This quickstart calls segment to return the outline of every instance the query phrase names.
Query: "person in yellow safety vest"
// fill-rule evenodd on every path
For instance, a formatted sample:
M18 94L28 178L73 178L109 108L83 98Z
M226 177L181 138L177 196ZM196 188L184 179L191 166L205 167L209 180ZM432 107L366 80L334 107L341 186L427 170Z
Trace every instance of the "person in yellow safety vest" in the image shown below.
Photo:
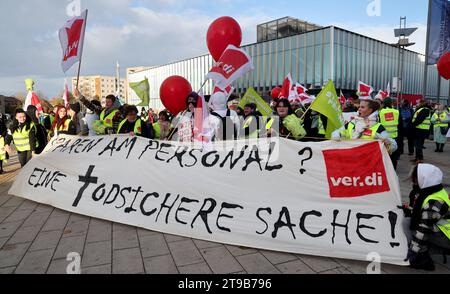
M250 103L246 105L245 104L244 110L243 123L241 132L240 132L242 137L246 139L255 139L259 137L260 129L260 119L256 112L257 111L257 107L254 103Z
M74 96L78 98L87 108L99 115L99 118L105 127L105 134L101 134L103 135L108 134L112 134L117 133L118 128L119 124L124 120L119 110L115 105L117 98L113 95L108 95L105 101L106 104L104 110L100 105L94 104L85 97L79 93L79 92L76 88L74 91Z
M431 122L434 126L434 140L436 144L436 148L435 152L440 152L440 153L444 152L444 147L447 141L447 136L450 119L450 115L445 109L444 105L438 105L436 112L432 116Z
M278 100L275 105L276 117L271 118L266 125L267 133L267 137L274 137L278 136L283 138L290 139L298 141L304 138L307 134L304 128L303 123L294 113L291 105L289 100L283 98Z
M171 123L169 119L169 116L167 111L161 111L159 114L159 120L155 123L151 126L153 126L154 134L156 140L166 140L170 134L172 127Z
M321 138L325 138L326 136L326 127L327 120L326 116L319 114L318 119L318 136Z
M380 122L386 130L391 138L395 140L398 146L401 146L401 140L403 140L403 133L400 137L400 132L402 129L400 123L403 121L399 110L392 108L392 100L390 97L386 97L383 102L384 108L380 112L379 116L380 118ZM401 150L398 150L391 154L391 160L393 164L395 169L397 169L398 159L399 161Z
M31 120L31 118L27 115L23 109L17 109L15 113L15 119L11 128L12 137L8 138L5 143L6 147L5 148L8 153L10 153L10 146L13 142L16 148L18 155L19 162L23 168L35 155L35 151L38 146L37 135L37 129L35 125Z
M124 112L127 118L121 122L119 126L117 134L128 134L132 136L137 136L144 137L150 139L154 138L153 128L152 128L138 116L138 111L137 107L133 105L130 105L126 107Z
M76 135L77 131L76 132L76 127L72 120L68 117L68 112L66 108L62 106L58 106L58 112L52 126L52 136L57 135L63 134L70 135Z
M429 137L429 135L431 124L431 110L428 105L428 103L424 100L420 101L420 102L412 120L412 126L414 130L414 140L415 144L416 158L411 162L422 163L424 159L423 152L425 140Z
M8 136L7 132L7 128L4 120L2 115L0 113L0 174L2 174L4 173L3 169L3 165L9 157L9 156L6 150L6 137Z
M443 173L440 169L433 165L427 164L419 164L413 170L411 178L413 184L419 187L418 195L413 204L411 219L412 240L410 244L407 258L410 262L411 267L424 270L431 271L435 269L434 263L429 254L430 247L435 247L447 253L450 248L450 200L448 192L444 188L442 184L443 178Z
M361 100L358 112L359 116L341 128L332 133L332 140L356 140L360 139L367 140L380 140L384 143L390 154L391 154L397 150L397 142L391 138L386 130L379 121L379 115L378 111L380 107L378 102L371 100Z

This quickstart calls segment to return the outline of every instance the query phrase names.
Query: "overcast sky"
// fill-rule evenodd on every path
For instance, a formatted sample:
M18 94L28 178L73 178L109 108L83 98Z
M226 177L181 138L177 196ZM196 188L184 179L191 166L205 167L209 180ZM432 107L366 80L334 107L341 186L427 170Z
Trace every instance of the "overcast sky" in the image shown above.
M400 16L408 16L408 26L420 28L411 38L417 45L411 49L424 54L428 1L424 0L294 0L108 0L79 0L82 9L89 9L88 25L83 58L82 75L115 75L116 59L121 63L123 77L126 67L159 65L208 53L206 42L206 32L211 22L218 17L226 15L232 16L240 23L243 30L243 45L256 42L256 25L285 16L290 16L325 26L334 25L388 42L394 42L393 29L398 27ZM74 1L62 0L0 0L0 94L12 95L25 90L24 78L33 78L36 82L36 90L41 91L50 98L56 95L63 89L64 77L60 64L62 54L57 33L68 18L67 7ZM380 3L381 10L371 10L375 16L368 16L367 9L368 5ZM70 78L76 74L76 65L67 73Z

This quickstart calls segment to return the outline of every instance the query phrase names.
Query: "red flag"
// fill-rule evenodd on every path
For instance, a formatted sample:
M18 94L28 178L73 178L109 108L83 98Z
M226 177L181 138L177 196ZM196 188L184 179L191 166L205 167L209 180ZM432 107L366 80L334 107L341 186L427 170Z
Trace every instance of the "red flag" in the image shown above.
M386 88L386 91L389 98L391 95L391 89L390 84L389 82Z
M360 97L360 99L372 99L371 96L371 95L374 90L371 86L364 83L360 81L359 80L358 89L358 94Z
M340 101L341 105L344 105L346 102L347 101L346 98L342 92L341 90L340 95Z
M222 92L229 96L231 95L235 88L231 86L228 86L224 89L218 88L220 87L215 86L213 92L213 94L220 92Z
M217 87L224 89L230 85L236 80L248 72L253 70L254 68L252 61L249 55L244 51L232 45L229 45L217 63L213 67L207 75L206 78L212 79Z
M209 113L205 99L203 93L200 91L198 94L201 99L199 99L197 107L195 110L194 117L195 122L194 127L193 133L194 137L194 141L199 142L209 142L208 138L203 135L205 134L204 125L205 121L207 121L209 114Z
M80 16L72 18L66 23L64 27L60 29L59 34L60 41L63 52L62 68L65 73L70 69L72 65L79 61L80 61L82 55L87 16L87 9Z
M43 113L43 109L40 101L38 97L35 92L31 91L29 91L24 104L24 110L26 111L28 107L28 106L32 105L36 107L39 113Z
M64 102L66 109L69 109L70 105L69 100L69 93L67 79L65 79L65 87L63 97Z
M377 98L379 98L383 100L389 96L388 93L381 90L380 90L377 95Z

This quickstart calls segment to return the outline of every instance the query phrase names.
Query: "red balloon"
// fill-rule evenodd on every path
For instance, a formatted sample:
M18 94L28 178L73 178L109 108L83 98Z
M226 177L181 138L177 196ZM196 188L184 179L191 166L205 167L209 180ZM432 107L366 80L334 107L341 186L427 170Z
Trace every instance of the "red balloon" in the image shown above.
M278 99L280 94L282 90L283 89L279 87L275 87L271 92L271 96L273 100L277 100Z
M173 76L166 79L162 84L160 90L160 97L163 104L170 113L174 115L178 114L187 108L186 103L186 99L189 94L192 93L192 88L189 82L184 78L180 76Z
M213 22L210 26L207 33L207 45L211 54L216 62L218 61L228 46L229 45L233 45L237 47L241 47L242 37L242 31L240 26L237 21L230 17L221 17Z
M448 52L442 56L439 60L437 66L439 73L444 79L449 80L450 78L450 52Z

